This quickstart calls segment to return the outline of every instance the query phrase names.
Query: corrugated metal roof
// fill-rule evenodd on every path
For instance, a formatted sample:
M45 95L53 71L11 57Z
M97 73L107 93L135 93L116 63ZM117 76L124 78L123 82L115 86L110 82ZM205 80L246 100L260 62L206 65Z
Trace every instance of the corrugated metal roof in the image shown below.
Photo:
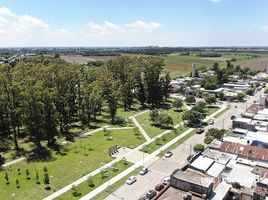
M225 141L221 144L220 149L220 151L236 154L241 156L245 156L249 158L268 161L268 149L258 147L236 143Z

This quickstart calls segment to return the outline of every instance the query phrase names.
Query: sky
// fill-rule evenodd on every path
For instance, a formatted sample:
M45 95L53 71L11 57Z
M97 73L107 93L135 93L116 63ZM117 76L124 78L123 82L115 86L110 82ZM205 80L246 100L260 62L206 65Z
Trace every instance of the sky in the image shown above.
M0 47L65 47L69 46L98 47L152 46L191 46L195 47L202 46L268 46L268 0L0 0Z

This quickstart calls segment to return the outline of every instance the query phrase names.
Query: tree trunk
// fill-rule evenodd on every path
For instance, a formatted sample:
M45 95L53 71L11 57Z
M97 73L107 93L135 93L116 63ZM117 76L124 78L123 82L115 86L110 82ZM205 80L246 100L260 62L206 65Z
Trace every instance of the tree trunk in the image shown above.
M17 138L17 132L15 126L13 129L14 142L15 150L18 151L19 149Z
M37 132L35 136L36 138L36 154L41 155L42 151L41 141L40 136L41 135Z

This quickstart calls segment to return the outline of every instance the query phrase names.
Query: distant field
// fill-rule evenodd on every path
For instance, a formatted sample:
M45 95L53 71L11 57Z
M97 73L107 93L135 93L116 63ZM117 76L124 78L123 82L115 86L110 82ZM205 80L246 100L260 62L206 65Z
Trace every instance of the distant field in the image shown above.
M266 57L254 60L247 62L241 64L242 67L247 67L254 70L263 70L267 68L268 68L268 56Z
M222 57L212 57L214 58L206 57L197 57L196 55L192 55L186 56L185 55L173 54L163 57L166 63L166 66L165 71L170 72L172 78L180 76L190 72L191 70L192 63L195 63L197 68L204 67L208 68L210 67L216 62L222 67L226 67L226 61L232 59L230 58L234 58L237 60L232 62L234 66L239 65L241 65L241 67L248 67L254 70L262 70L266 68L267 67L268 69L268 54L245 53L223 53Z
M68 55L64 56L61 56L61 58L68 62L72 63L83 64L84 64L90 61L104 60L113 59L116 57L112 56L89 56L73 55Z

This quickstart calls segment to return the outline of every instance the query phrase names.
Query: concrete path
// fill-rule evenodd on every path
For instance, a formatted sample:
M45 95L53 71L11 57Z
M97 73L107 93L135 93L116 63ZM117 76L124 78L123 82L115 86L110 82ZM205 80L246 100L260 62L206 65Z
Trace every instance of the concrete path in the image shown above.
M110 128L105 128L108 130L122 130L133 129L136 127L114 127Z
M2 165L2 167L7 167L16 163L21 162L21 161L27 159L25 157L21 157L21 158L16 159Z
M150 141L150 139L151 139L143 128L139 123L134 116L132 117L130 117L130 118L137 127L142 134L146 140L146 141Z

